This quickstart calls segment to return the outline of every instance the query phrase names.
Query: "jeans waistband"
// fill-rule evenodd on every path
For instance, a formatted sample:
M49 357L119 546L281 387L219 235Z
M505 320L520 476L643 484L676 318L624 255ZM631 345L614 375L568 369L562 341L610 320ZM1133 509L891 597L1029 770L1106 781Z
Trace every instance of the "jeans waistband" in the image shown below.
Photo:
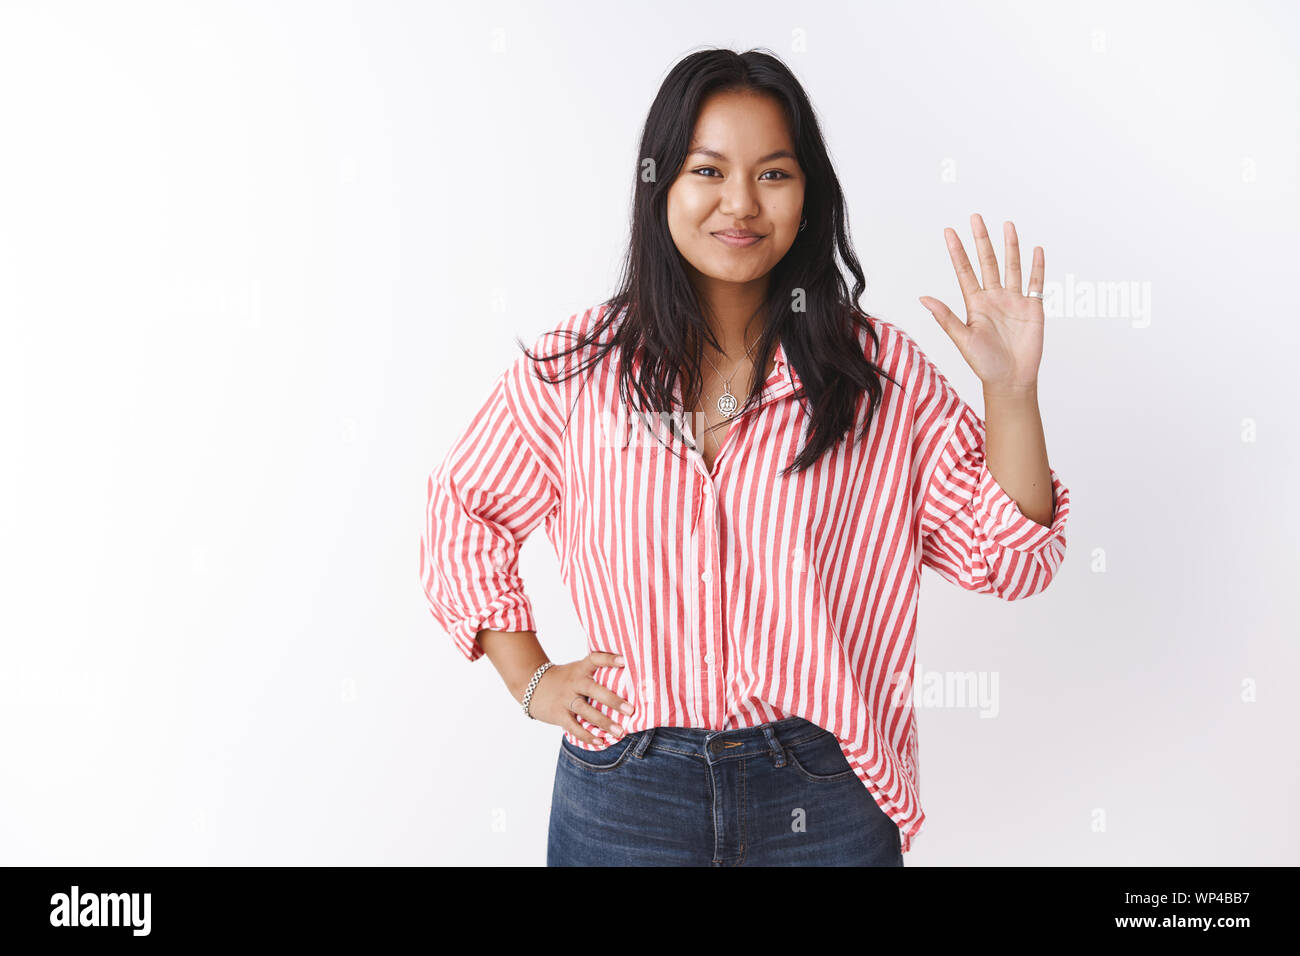
M751 756L765 752L770 753L776 766L783 766L785 762L784 746L791 746L825 733L825 729L803 718L795 716L754 726L724 730L712 730L671 726L656 726L632 734L630 755L642 759L653 743L660 747L699 755L711 763Z

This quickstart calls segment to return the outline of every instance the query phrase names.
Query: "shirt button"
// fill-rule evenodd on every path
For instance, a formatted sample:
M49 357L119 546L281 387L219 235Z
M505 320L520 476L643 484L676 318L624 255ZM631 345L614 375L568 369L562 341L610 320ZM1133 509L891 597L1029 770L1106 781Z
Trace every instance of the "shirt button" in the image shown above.
M707 582L711 581L712 577L711 572L706 569L701 575L702 581Z
M711 654L706 653L703 659L706 664L712 664L712 658Z

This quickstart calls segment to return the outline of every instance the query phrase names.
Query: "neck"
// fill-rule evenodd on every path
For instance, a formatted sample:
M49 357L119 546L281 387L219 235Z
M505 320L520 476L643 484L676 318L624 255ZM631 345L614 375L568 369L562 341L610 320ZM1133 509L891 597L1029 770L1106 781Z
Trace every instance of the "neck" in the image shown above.
M741 359L756 341L762 329L762 312L766 291L765 276L763 280L747 283L722 283L705 281L701 297L705 303L706 312L705 317L714 337L723 350L721 357L733 362ZM704 349L714 351L715 361L719 356L706 341Z

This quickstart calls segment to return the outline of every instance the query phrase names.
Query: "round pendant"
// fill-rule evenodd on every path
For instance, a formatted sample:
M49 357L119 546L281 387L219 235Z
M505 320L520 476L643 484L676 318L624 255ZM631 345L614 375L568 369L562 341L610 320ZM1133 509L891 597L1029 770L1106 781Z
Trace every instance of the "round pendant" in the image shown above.
M736 397L726 390L719 398L717 402L717 406L720 412L725 416L729 417L735 412L738 403Z

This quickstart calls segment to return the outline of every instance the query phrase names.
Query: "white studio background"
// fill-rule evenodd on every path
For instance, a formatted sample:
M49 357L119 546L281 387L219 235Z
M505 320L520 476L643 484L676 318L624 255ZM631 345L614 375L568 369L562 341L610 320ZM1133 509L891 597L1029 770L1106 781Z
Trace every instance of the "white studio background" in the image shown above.
M969 214L984 215L1001 258L1000 223L1014 219L1026 254L1043 244L1052 293L1040 393L1050 460L1073 494L1066 563L1047 592L1018 604L964 592L927 572L921 605L918 674L997 676L996 717L953 704L920 708L922 797L928 820L905 864L1297 864L1296 651L1296 317L1289 286L1297 256L1297 10L1289 3L1018 3L555 3L3 3L0 7L0 406L5 452L0 477L0 864L541 864L560 729L524 719L487 658L468 664L426 611L417 565L427 477L524 340L610 295L623 248L639 130L660 80L682 55L704 46L763 47L784 58L807 87L833 151L868 285L863 307L909 331L981 414L980 384L916 296L933 294L964 315L941 230L955 226L973 256ZM544 647L556 661L582 656L586 646L548 541L537 531L522 559Z

